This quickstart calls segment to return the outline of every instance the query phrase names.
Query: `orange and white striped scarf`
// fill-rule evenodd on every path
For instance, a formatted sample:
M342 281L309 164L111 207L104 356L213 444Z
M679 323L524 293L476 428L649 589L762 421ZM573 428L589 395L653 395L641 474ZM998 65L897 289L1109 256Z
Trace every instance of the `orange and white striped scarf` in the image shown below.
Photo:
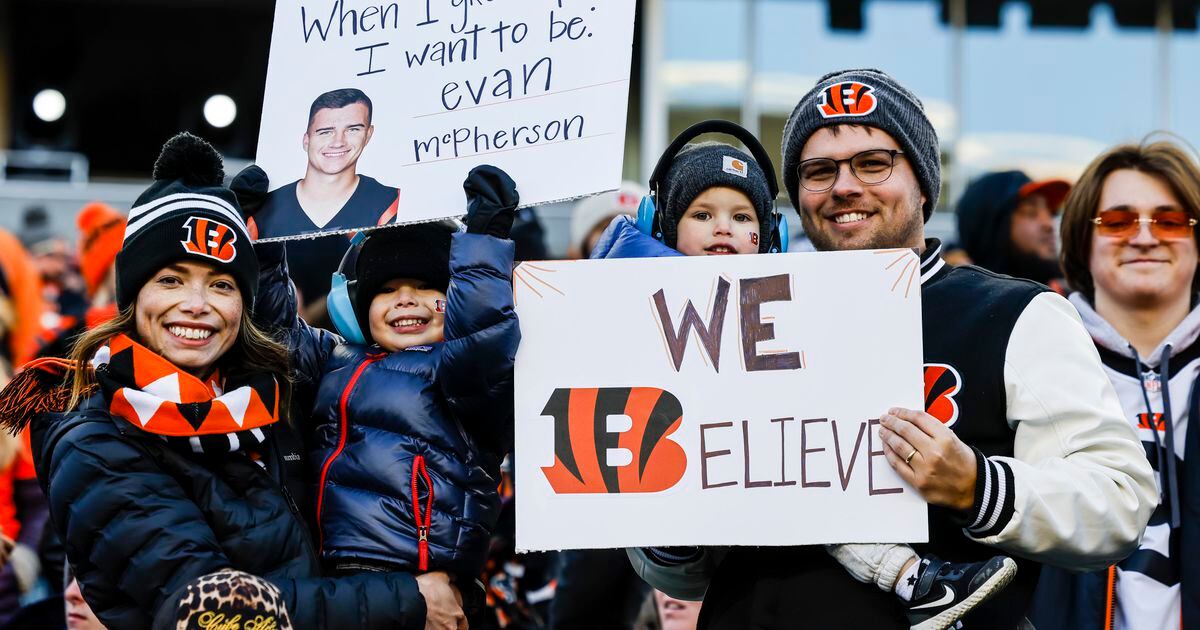
M177 445L197 453L219 453L239 451L252 451L267 439L263 429L279 420L279 386L274 377L265 373L253 374L239 382L225 379L217 371L204 381L180 369L165 358L124 335L117 335L99 350L91 362L112 414L149 433L156 434Z

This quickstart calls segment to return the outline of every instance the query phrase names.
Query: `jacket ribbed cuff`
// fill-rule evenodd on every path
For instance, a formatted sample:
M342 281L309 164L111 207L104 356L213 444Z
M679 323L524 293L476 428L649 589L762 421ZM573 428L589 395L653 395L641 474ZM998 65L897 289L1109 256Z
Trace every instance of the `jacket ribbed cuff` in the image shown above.
M700 558L702 551L697 547L650 547L643 550L649 558L658 564L666 566L675 566L690 563Z
M1005 462L989 460L979 449L973 449L976 455L977 471L974 506L965 522L965 532L973 538L983 538L995 535L1002 531L1010 521L1015 510L1015 481L1010 467Z

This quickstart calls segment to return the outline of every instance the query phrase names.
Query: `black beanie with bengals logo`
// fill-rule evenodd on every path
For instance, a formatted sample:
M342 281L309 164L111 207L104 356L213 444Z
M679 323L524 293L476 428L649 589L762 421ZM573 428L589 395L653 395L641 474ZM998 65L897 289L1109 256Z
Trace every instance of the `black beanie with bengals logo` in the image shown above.
M133 304L143 285L164 266L183 260L206 263L233 276L247 308L252 308L258 281L258 262L237 199L232 191L222 185L224 174L222 157L209 143L194 135L185 132L172 137L164 146L155 164L153 173L154 183L138 198L130 211L122 245L116 257L116 287L118 308L123 310Z

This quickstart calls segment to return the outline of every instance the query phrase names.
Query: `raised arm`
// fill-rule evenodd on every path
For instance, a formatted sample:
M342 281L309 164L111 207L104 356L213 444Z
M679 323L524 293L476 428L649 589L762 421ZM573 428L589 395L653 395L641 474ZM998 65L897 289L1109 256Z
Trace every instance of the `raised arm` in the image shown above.
M252 313L254 324L279 337L288 347L293 358L292 372L298 388L316 387L329 356L342 339L331 332L311 327L299 317L296 293L289 274L285 247L282 242L260 243L254 245L259 264L259 282ZM259 166L251 165L242 170L233 180L230 187L236 195L242 211L248 222L262 206L268 194L269 182L265 173Z
M507 238L519 200L515 184L508 175L495 167L481 166L473 170L464 185L468 198L467 233L454 235L451 248L451 282L447 294L446 341L436 377L456 416L475 436L487 439L489 449L498 455L507 452L512 444L513 368L520 332L513 304L511 277L514 246Z

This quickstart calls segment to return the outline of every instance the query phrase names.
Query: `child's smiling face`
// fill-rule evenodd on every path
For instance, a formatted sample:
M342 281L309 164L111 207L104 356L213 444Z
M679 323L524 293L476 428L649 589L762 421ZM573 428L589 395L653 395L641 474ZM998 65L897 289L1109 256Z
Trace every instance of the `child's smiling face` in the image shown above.
M676 249L687 256L759 253L759 245L760 225L755 208L747 195L736 189L725 187L714 187L705 190L695 198L683 214L677 228Z
M387 351L391 352L415 346L436 343L444 340L444 316L446 295L439 290L427 287L423 281L409 278L397 278L384 283L372 299L368 314L371 335L375 342Z

